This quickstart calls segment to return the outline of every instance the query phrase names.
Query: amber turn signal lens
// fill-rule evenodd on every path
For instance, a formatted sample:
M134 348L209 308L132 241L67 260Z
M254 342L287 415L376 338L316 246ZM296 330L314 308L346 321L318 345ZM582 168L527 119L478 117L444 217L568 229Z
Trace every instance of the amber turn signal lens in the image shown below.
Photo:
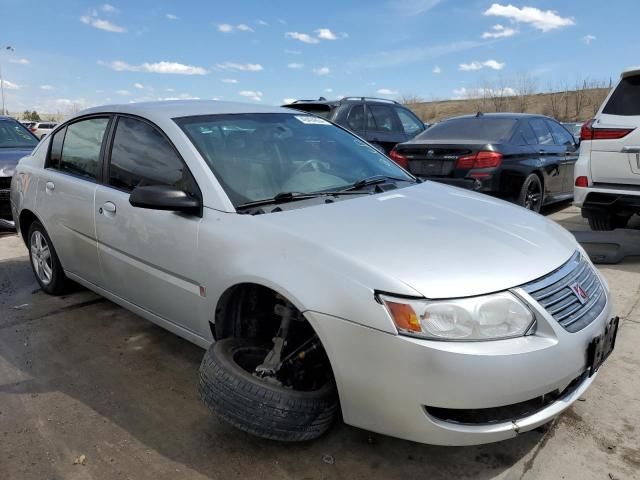
M400 329L407 331L418 332L422 331L417 315L410 305L386 301L385 303L390 312L396 326Z

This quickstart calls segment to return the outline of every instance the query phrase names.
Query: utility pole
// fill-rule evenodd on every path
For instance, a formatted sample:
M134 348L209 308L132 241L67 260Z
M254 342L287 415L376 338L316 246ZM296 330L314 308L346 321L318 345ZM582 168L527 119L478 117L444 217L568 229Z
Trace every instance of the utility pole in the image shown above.
M0 115L5 115L6 113L5 102L4 87L4 83L2 73L2 66L0 61L0 92L2 104L2 110L0 111ZM0 50L3 50L13 52L14 48L10 46L5 46Z

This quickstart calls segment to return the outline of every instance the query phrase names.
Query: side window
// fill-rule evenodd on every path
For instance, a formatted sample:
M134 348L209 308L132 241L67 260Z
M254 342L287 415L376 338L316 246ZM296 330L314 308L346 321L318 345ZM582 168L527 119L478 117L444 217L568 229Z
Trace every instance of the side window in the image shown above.
M156 128L145 122L132 118L122 117L118 120L111 152L109 170L109 184L114 187L128 192L139 186L164 185L177 187L193 195L197 194L197 188L186 166L168 141Z
M347 125L349 129L356 131L364 131L364 109L363 105L356 105L351 108L347 117Z
M395 107L395 110L399 118L403 128L404 132L408 136L413 137L424 130L424 124L418 120L415 116L408 112L404 109L399 107Z
M561 145L573 145L575 141L573 137L565 128L553 121L547 120L547 123L551 130L554 139L556 144Z
M528 122L522 121L520 123L519 132L521 138L517 139L525 145L536 145L538 142L537 138Z
M377 131L384 132L401 132L401 125L392 108L385 105L370 105L367 109L371 112L375 125L373 128L368 125L368 129L370 128Z
M96 180L100 169L100 153L103 139L109 120L108 118L93 118L86 120L82 120L71 124L66 127L61 155L59 163L59 167L60 171L67 172L73 175L92 180Z
M537 144L544 145L552 145L554 142L551 133L544 120L540 118L536 118L529 121L529 123L535 135L537 140Z
M46 167L59 169L63 143L66 131L66 126L56 132L52 138L51 143L49 157Z

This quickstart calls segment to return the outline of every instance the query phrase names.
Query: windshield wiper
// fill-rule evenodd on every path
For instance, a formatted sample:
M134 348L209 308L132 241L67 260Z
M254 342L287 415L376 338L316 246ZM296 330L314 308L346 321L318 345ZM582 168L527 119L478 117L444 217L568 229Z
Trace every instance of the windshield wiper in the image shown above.
M346 191L353 190L358 190L363 188L367 186L379 184L387 182L388 180L406 182L414 183L417 181L412 178L401 178L392 176L382 175L376 175L355 182L344 190Z
M254 207L263 205L285 203L293 201L309 199L325 196L354 195L361 195L363 192L335 191L320 191L318 192L303 193L299 192L281 192L272 197L244 203L237 206L236 209L241 209Z

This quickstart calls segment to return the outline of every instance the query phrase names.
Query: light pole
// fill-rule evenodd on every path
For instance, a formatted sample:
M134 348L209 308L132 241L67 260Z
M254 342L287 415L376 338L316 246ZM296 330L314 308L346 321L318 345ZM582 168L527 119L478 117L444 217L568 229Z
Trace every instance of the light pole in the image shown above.
M0 61L0 92L2 104L2 109L0 113L0 114L4 115L6 114L5 103L4 87L4 83L2 75L2 66ZM11 46L5 46L0 49L3 50L13 52L14 50L15 49Z

